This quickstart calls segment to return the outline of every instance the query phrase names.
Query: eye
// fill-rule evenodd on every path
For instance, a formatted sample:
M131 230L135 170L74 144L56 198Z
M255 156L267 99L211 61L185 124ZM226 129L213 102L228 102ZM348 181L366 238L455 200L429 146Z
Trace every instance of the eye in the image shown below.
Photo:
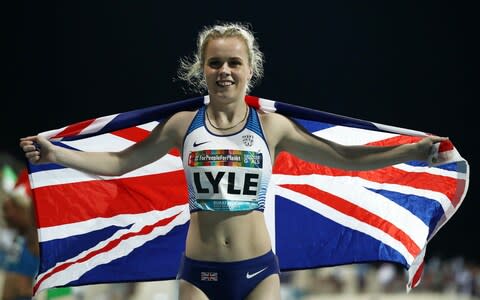
M242 63L240 60L232 60L230 61L229 62L229 66L232 67L237 67L243 64Z
M208 62L208 66L212 68L217 69L221 67L222 66L222 62L218 60L212 60Z

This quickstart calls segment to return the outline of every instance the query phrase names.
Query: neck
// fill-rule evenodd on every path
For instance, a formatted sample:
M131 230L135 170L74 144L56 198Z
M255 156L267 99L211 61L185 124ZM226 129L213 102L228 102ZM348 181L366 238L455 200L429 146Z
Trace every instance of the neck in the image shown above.
M220 118L224 121L231 121L237 117L235 116L242 116L247 106L244 96L239 98L231 99L221 98L210 95L210 101L208 105L207 110L210 116L215 119Z
M209 103L206 109L206 116L210 126L218 130L226 130L237 129L240 125L244 123L248 114L248 106L242 98L242 101L238 101L229 103L220 103L213 101Z

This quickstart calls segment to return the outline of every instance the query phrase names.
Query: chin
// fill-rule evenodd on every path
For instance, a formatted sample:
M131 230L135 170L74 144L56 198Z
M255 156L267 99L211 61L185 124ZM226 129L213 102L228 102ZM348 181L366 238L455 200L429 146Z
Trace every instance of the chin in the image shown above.
M215 91L213 94L216 98L221 99L229 99L234 98L238 95L236 93L221 91Z
M240 97L245 97L243 96L247 93L242 93L237 90L233 90L224 90L222 91L216 90L213 95L214 95L219 98L228 99L236 99Z

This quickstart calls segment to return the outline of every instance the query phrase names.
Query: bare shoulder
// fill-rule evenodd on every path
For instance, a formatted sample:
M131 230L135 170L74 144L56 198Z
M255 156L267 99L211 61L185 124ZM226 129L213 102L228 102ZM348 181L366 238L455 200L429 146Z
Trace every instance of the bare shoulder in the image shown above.
M287 117L275 112L265 112L261 110L257 110L259 116L262 122L262 124L273 123L277 122L282 122L282 120L287 120Z
M174 114L169 118L168 122L173 124L178 125L184 124L188 127L189 123L190 124L198 110L193 110L195 111L181 111Z
M175 146L181 145L181 143L187 131L189 126L198 110L193 111L181 111L174 114L169 117L158 125L154 130L152 135L154 139L168 139L172 141Z
M169 128L168 129L173 131L177 134L181 136L182 139L183 137L196 114L198 110L193 110L195 111L181 111L174 114L167 120L165 126Z
M291 121L286 117L280 114L272 112L263 112L259 110L259 116L262 124L263 130L266 136L267 141L271 150L276 149L277 147L285 137L291 129L292 127Z
M258 112L263 127L267 134L272 134L284 130L289 127L291 123L289 119L286 117L280 114L273 112L263 112L259 110Z

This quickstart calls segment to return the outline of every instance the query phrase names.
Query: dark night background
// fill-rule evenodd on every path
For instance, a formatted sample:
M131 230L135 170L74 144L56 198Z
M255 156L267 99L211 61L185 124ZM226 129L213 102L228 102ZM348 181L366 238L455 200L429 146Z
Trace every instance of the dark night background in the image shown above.
M279 4L275 1L261 2L236 1L232 3L172 1L11 1L2 8L5 36L4 71L7 80L1 116L2 142L1 148L22 159L17 138L91 118L193 97L182 89L183 83L174 81L179 58L193 53L197 31L217 21L243 21L252 25L266 58L264 78L250 94L380 123L429 132L450 138L464 158L469 161L472 172L470 187L463 204L455 215L430 242L427 256L438 255L446 257L461 256L480 262L480 248L477 244L480 203L477 198L474 147L477 141L473 131L473 102L478 99L478 81L473 79L478 71L476 42L478 38L477 11L470 2L454 1L332 1L326 2L296 1Z

